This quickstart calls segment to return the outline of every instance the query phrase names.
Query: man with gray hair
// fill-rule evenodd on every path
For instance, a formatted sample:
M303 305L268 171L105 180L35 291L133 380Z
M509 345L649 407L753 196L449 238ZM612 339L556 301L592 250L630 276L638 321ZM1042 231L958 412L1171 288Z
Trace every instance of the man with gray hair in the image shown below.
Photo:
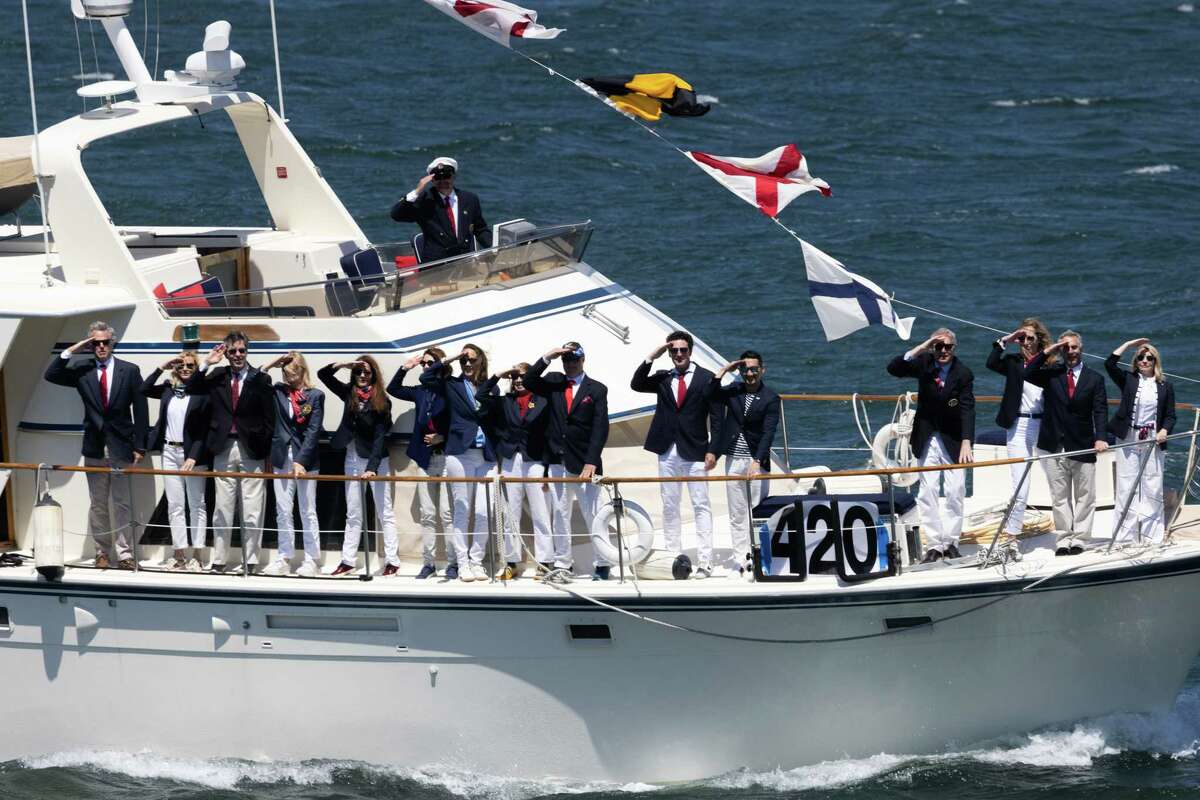
M149 426L147 398L140 392L142 378L138 366L112 356L118 338L107 322L99 321L90 324L88 337L65 349L46 369L44 378L51 383L76 389L84 406L82 452L85 466L123 470L141 461L146 451ZM109 552L114 547L119 569L136 570L132 547L132 508L129 476L100 471L86 473L90 497L89 528L95 542L95 567L106 570L110 565ZM87 358L71 360L78 353L87 354Z
M912 452L917 455L921 466L937 466L973 462L972 444L975 430L975 400L973 392L973 373L955 355L956 335L948 328L939 328L924 342L892 360L886 370L897 378L918 378L918 402L910 441ZM960 556L958 545L962 530L965 482L964 469L920 472L919 505L922 537L926 551L923 563L931 563L943 558L956 558ZM943 497L938 497L939 483L943 484Z
M1082 336L1069 329L1054 343L1035 356L1024 369L1024 380L1044 389L1044 416L1037 443L1038 450L1044 453L1058 453L1085 450L1103 451L1107 449L1107 397L1104 379L1099 373L1082 364ZM1095 475L1096 453L1088 452L1079 455L1043 460L1052 499L1054 524L1060 536L1055 555L1075 555L1083 552L1085 542L1090 539L1095 505Z

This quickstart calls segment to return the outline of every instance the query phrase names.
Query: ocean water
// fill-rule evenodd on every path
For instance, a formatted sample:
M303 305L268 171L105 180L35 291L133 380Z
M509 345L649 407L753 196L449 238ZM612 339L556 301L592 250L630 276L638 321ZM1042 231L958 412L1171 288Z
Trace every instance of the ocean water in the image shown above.
M528 53L570 76L673 70L714 103L703 119L666 119L656 128L682 148L746 157L795 141L834 195L800 197L780 217L801 236L905 301L984 326L1010 330L1024 315L1039 315L1054 331L1076 328L1089 352L1102 356L1125 339L1149 335L1163 352L1181 401L1200 401L1196 271L1200 241L1200 17L1191 3L1164 1L1012 3L977 0L781 4L670 0L549 0L538 6L544 23L568 29L558 40L523 44ZM376 242L408 238L412 228L391 223L387 211L437 154L460 160L460 185L480 194L489 221L522 216L541 223L593 220L588 262L661 308L730 358L749 346L765 353L769 383L786 392L893 392L905 387L882 370L888 358L908 346L881 328L826 342L807 296L797 243L661 142L565 83L415 0L289 0L278 8L285 105L292 129L346 205ZM0 797L371 797L524 799L549 795L692 797L1179 797L1200 788L1200 675L1193 673L1169 716L1096 719L931 756L886 753L865 759L720 775L694 784L660 787L581 784L564 775L516 781L422 765L313 762L286 764L178 760L150 752L57 753L0 766ZM83 156L114 221L130 224L265 224L268 217L227 124L212 118L100 143ZM178 68L201 43L203 25L221 17L233 23L233 45L250 64L241 84L275 102L268 8L264 0L140 4L128 22L154 64L157 19L160 68ZM65 2L31 2L34 68L42 126L80 110L78 74L121 73L98 28L73 27ZM20 15L11 9L0 26L0 75L6 77L0 137L30 130ZM847 403L789 407L792 446L859 445ZM980 394L999 391L999 379L982 366L994 332L952 321ZM918 310L914 335L923 336L946 320ZM829 455L831 465L851 465L860 454ZM891 409L875 407L871 419L883 422Z

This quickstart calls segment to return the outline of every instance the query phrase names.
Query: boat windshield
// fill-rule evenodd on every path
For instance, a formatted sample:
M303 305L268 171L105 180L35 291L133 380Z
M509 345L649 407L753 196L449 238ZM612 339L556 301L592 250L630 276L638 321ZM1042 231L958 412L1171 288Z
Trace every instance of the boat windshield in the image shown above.
M516 241L435 262L416 263L410 243L380 244L350 259L364 266L320 281L160 298L158 303L164 315L173 318L202 317L327 317L368 316L401 311L475 292L495 290L545 279L571 270L580 262L593 229L589 222L531 228Z

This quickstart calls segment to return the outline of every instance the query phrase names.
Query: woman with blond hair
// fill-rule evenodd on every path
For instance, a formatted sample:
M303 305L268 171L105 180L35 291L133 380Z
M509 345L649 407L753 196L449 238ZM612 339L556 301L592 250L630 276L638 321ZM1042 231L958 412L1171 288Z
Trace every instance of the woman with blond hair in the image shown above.
M353 361L329 364L319 370L318 377L326 387L344 402L343 417L330 445L336 450L345 449L344 474L348 476L361 476L368 479L391 474L385 438L392 425L391 404L387 396L379 366L373 357L363 354ZM399 566L398 543L390 481L369 480L368 486L373 498L377 523L384 533L385 563L380 575L387 577L397 574ZM340 564L330 573L336 577L353 573L357 564L357 555L365 516L360 483L347 481L345 485L347 512ZM335 376L340 369L350 369L352 381L349 385Z
M194 376L200 363L195 351L183 351L156 369L143 381L140 391L145 397L160 399L159 420L149 433L149 450L159 450L162 454L161 469L190 471L196 467L207 468L211 465L211 455L204 446L211 418L207 395L190 395L186 393L186 382ZM169 570L201 572L200 552L205 544L208 519L205 496L205 477L169 475L164 477L168 516L174 553ZM190 539L192 556L188 557L189 531L187 510L191 511ZM157 383L161 374L170 370L169 380Z
M1163 375L1161 354L1145 337L1124 342L1105 360L1105 370L1121 391L1120 404L1108 427L1122 444L1152 440L1157 443L1117 449L1116 499L1114 526L1128 503L1129 508L1119 530L1113 535L1116 541L1148 540L1157 544L1163 540L1165 523L1163 496L1163 468L1166 439L1176 423L1174 387ZM1135 355L1128 371L1120 370L1119 360L1124 351L1135 347ZM1143 459L1148 459L1139 479L1138 472Z
M278 476L274 481L276 506L276 527L278 534L278 556L262 573L268 575L290 575L295 546L295 532L293 516L294 499L298 496L303 534L304 558L296 573L302 577L316 577L319 573L320 552L319 527L316 509L316 481L297 479L301 476L319 473L319 438L322 428L324 405L324 393L312 385L306 360L300 352L290 351L264 367L264 372L281 366L284 380L274 384L275 422L270 458L274 473Z
M1034 316L1023 320L1017 329L995 341L986 363L988 368L1005 376L1005 387L995 423L1006 431L1007 457L1012 458L1028 458L1034 455L1044 412L1043 389L1023 379L1024 369L1036 355L1051 344L1050 333L1044 324ZM1025 475L1026 463L1010 464L1011 486L1016 495L1004 531L1013 536L1021 534L1031 478ZM1018 345L1018 352L1006 354L1005 349L1010 342Z
M460 363L460 375L448 377L440 360L426 367L420 378L421 385L445 399L449 417L445 447L447 478L475 478L488 476L497 465L494 450L482 424L486 417L475 395L484 392L488 368L486 354L477 346L468 343L454 359ZM461 581L487 580L489 576L482 566L487 544L489 518L485 491L477 491L479 484L456 482L451 484L453 538L459 576ZM468 529L473 532L469 550L467 542ZM473 526L468 523L474 505ZM489 391L497 392L494 383Z

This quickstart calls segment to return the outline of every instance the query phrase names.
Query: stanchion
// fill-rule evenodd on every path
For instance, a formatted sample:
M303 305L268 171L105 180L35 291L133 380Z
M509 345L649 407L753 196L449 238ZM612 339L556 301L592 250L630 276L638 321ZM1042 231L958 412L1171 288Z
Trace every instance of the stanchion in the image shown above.
M127 494L129 501L129 533L135 572L140 570L139 539L138 530L136 522L136 505L132 477L119 468L114 468L118 479L124 479L127 483Z
M493 531L493 522L494 518L493 514L494 506L490 482L482 484L485 491L485 500L488 522L487 527L488 557L490 578L489 582L494 583L496 579L496 552L495 554L496 544L495 542L496 536Z
M362 539L362 545L364 557L364 573L358 577L362 581L372 581L370 551L370 528L368 524L368 518L366 502L366 485L367 481L363 480L360 473L358 477Z
M886 476L889 499L892 541L898 555L902 553L907 554L907 541L902 548L900 542L898 535L897 525L898 521L897 517L893 474L889 471ZM904 557L896 557L895 562L897 575L902 574Z
M1110 553L1115 544L1119 533L1128 514L1136 491L1148 462L1153 455L1153 449L1159 446L1155 439L1149 439L1144 446L1145 452L1140 461L1138 472L1129 487L1129 491L1121 514L1112 530L1112 536L1105 553ZM1141 537L1139 525L1139 542Z
M1022 487L1027 479L1033 465L1033 460L1026 463L1025 469L1015 489L1004 514L992 539L984 559L980 565L980 569L986 567L989 563L999 538L1007 524L1016 503Z
M787 426L785 411L785 405L781 397L779 401L779 409L780 413L779 426L782 431L784 454L784 460L787 470L791 472L791 459Z
M613 484L613 505L615 521L617 530L618 548L619 584L624 582L625 543L622 528L623 506L623 501L618 484Z

